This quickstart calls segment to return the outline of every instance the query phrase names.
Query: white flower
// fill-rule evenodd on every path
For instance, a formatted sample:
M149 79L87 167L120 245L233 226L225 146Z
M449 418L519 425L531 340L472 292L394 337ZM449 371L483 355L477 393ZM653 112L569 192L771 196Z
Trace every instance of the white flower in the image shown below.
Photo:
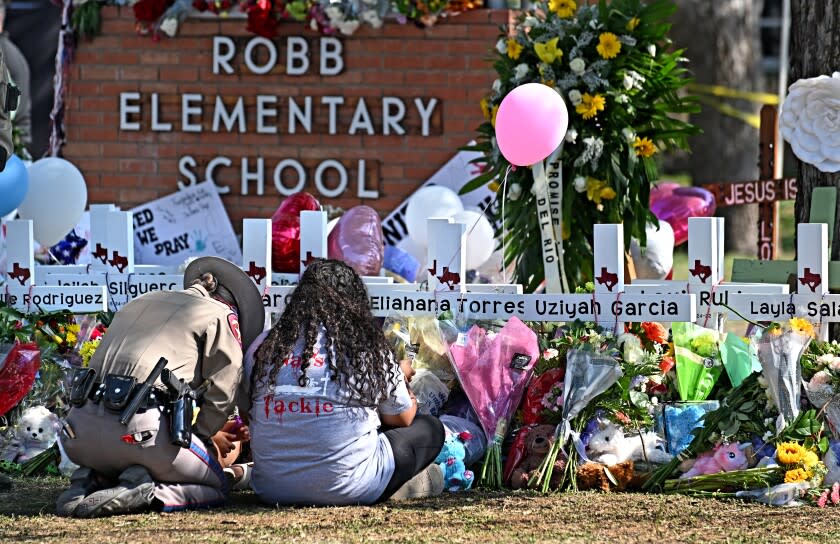
M529 17L526 17L523 23L525 27L532 27L536 26L538 23L538 19L532 16L527 16Z
M507 43L505 39L501 38L497 41L496 45L496 49L499 53L503 55L507 53Z
M649 377L649 381L650 381L658 385L661 385L663 381L663 377L661 374L657 374Z
M620 104L624 104L628 102L629 102L629 98L626 94L621 94L616 97L616 102Z
M568 94L569 99L573 106L576 106L581 103L582 99L582 94L576 89L572 89Z
M515 201L519 199L521 195L522 191L521 185L517 183L512 183L508 191L508 195L511 200Z
M641 83L645 82L645 78L638 73L632 70L629 70L624 73L623 78L623 85L626 90L630 90L634 88L641 88Z
M318 23L316 19L314 18L313 17L310 21L309 25L311 30L316 31L318 30Z
M576 176L573 183L574 187L577 192L582 193L586 191L586 179L582 176Z
M836 371L840 371L840 357L833 357L831 361L830 361L828 365L831 369Z
M524 78L528 74L529 70L529 66L524 63L519 63L514 69L514 77L516 80L520 80Z
M639 337L634 334L628 333L624 333L618 337L618 344L623 347L624 360L631 364L636 364L642 361L644 354ZM645 391L644 385L640 391Z
M636 135L634 131L630 128L626 127L622 129L622 135L627 142L634 142L636 137Z
M656 405L659 403L659 399L656 397L654 396L650 398L650 400L651 404L655 406Z
M372 10L368 9L361 12L361 17L362 21L366 22L376 29L380 28L383 23L376 10Z
M565 141L571 143L575 143L578 135L577 131L573 128L569 127L564 138Z
M352 35L358 28L360 26L360 22L357 20L353 20L349 21L345 21L338 23L337 27L340 32L345 35L348 36Z
M575 58L570 61L569 66L572 72L577 75L581 75L585 71L586 65L584 60L580 58Z
M551 348L547 348L543 353L543 358L546 360L551 360L559 356L559 352L557 349Z
M170 37L174 37L176 35L178 27L178 22L177 18L173 17L167 17L160 25L160 31Z
M499 93L501 90L502 83L499 79L495 79L492 85L492 89L494 93Z
M326 8L325 8L324 12L327 17L332 21L343 19L343 15L340 6L331 6Z
M794 153L799 159L814 166L820 171L833 173L840 171L840 72L835 72L832 77L824 76L799 80L790 87L790 91L783 104L780 120L781 135L790 143Z
M651 44L647 46L647 51L651 57L655 57L656 56L656 52L657 50L655 44Z

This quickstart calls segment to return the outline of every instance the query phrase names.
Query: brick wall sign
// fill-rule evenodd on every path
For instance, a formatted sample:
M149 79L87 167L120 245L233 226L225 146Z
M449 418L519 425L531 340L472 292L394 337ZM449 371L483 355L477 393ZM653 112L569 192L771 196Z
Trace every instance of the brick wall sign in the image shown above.
M180 36L158 42L135 34L131 11L106 6L103 11L102 35L79 44L69 76L66 118L67 143L62 153L85 173L91 203L117 203L126 209L206 180L214 181L237 231L243 217L268 217L286 195L305 189L323 203L347 208L364 203L387 215L469 141L482 121L479 102L496 78L488 59L501 25L509 23L509 11L479 10L459 15L426 30L391 22L379 30L365 29L348 38L324 37L297 24L282 25L280 36L270 40L245 33L243 20L190 19L182 26Z

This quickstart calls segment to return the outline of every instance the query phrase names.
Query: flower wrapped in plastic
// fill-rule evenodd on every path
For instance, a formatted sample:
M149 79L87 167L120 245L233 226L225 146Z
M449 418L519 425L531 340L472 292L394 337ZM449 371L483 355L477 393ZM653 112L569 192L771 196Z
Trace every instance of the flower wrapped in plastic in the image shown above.
M764 377L768 383L768 391L782 419L776 428L784 428L783 422L791 422L799 415L800 407L802 374L800 360L814 334L813 327L802 319L794 318L785 326L774 324L768 327L753 338Z
M717 331L700 326L693 323L673 323L672 327L676 365L677 387L681 401L701 401L707 399L722 372L722 363L720 353L721 334Z
M609 351L604 352L590 349L572 349L568 351L563 396L562 422L556 428L554 441L551 449L528 485L540 485L544 493L548 491L552 480L553 468L560 452L571 437L577 449L582 450L583 448L577 435L572 429L572 420L586 408L594 399L607 390L621 378L623 374L620 363ZM573 462L573 454L566 464L566 474L573 474L577 463Z
M41 355L39 347L34 343L16 343L14 344L0 344L0 396L0 416L5 414L19 403L31 390L35 382L36 375L40 367Z
M807 357L803 357L801 364L803 375L803 385L809 402L824 415L835 434L840 430L840 346L835 343L815 342L809 346Z
M407 359L412 360L412 364L415 369L425 369L430 371L445 384L451 385L457 377L448 356L449 344L455 342L458 335L458 330L453 322L446 319L440 320L431 316L408 317L401 315L387 317L384 324L384 333L391 345L397 360Z
M519 404L540 354L536 334L518 318L512 317L496 334L475 324L450 346L450 355L461 386L476 414L487 437L488 447L481 476L482 483L492 487L502 487L501 445L506 433L508 423Z

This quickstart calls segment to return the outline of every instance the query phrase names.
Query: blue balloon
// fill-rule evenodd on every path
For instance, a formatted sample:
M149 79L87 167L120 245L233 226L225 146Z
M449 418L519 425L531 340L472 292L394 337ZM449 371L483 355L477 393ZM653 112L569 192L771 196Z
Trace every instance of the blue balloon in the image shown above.
M415 280L421 264L411 255L405 251L394 246L390 246L386 245L384 249L384 256L383 267L388 270L404 278L409 282L413 282Z
M7 161L4 169L0 174L0 217L4 216L17 209L24 200L29 187L29 181L27 168L20 159L16 155L12 155Z

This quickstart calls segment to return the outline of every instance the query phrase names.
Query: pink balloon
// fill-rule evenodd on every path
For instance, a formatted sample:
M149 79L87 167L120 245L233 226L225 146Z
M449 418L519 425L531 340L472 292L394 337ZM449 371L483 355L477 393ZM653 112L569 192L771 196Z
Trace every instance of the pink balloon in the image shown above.
M539 83L528 83L515 88L503 99L497 112L495 128L497 141L500 151L510 163L519 166L529 166L545 159L559 146L565 136L568 126L568 112L562 97L552 88Z
M688 240L688 217L710 217L714 215L716 208L715 197L711 192L699 187L683 187L675 183L662 183L651 190L649 203L651 211L658 219L668 222L674 231L675 245L679 245Z
M342 260L350 266L360 275L375 275L379 274L384 257L384 244L380 218L376 211L367 206L357 206L347 211L340 219L328 237L328 254L329 258Z

